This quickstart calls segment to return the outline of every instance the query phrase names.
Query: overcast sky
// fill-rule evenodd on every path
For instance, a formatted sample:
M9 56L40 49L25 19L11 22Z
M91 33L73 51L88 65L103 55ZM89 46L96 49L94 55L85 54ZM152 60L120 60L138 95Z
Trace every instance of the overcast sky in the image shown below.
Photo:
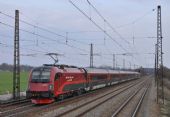
M47 63L54 63L49 57L43 54L51 52L62 54L59 58L59 64L65 64L81 66L89 66L90 43L94 43L94 65L96 66L107 65L112 66L113 62L112 54L115 53L117 66L123 67L123 60L125 59L125 68L134 67L136 65L146 67L154 67L154 55L156 39L157 29L156 30L157 18L157 6L159 3L162 7L162 22L163 38L164 66L170 67L170 30L170 1L168 0L147 0L89 0L115 29L121 36L122 38L116 33L100 18L92 7L88 4L86 0L72 0L75 4L112 37L112 39L105 34L90 21L67 0L0 0L0 12L7 14L11 16L15 16L15 9L20 10L20 19L34 25L47 29L49 31L44 31L38 28L20 22L20 28L39 35L38 36L21 31L20 30L21 64L25 64L37 66ZM6 16L0 13L0 37L0 63L5 63L13 64L13 43L14 28L3 25L2 23L8 24L14 26L14 19ZM124 53L132 53L133 55L124 56L118 55ZM57 36L57 34L63 35L65 37ZM67 44L66 41L66 34L67 36ZM48 32L50 31L56 34ZM32 56L27 56L31 54Z

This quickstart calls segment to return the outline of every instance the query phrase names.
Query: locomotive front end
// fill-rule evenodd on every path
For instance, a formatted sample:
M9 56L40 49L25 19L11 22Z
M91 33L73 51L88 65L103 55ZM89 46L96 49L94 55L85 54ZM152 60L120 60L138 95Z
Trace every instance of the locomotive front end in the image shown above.
M33 69L30 75L28 86L28 89L26 93L27 98L31 99L32 103L39 104L45 104L52 103L54 101L53 90L54 92L53 82L51 78L51 72L52 72L50 67L41 67Z

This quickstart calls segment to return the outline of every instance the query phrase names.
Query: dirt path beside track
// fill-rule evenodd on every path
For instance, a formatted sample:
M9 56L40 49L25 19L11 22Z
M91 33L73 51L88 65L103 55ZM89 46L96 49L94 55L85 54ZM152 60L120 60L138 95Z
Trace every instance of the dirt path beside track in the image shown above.
M164 102L164 106L162 103L160 106L160 111L161 117L170 117L170 80L166 79L164 79L164 87L165 85L164 90L165 99Z

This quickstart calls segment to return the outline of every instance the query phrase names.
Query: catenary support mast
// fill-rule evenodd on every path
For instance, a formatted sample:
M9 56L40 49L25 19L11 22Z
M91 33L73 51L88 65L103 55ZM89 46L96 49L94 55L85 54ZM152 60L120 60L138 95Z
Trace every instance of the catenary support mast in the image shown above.
M156 65L157 63L156 68L157 74L156 72L157 78L157 102L159 102L159 99L162 99L163 104L164 102L164 88L163 84L164 86L163 81L163 59L162 44L162 37L163 39L162 34L162 29L161 14L161 6L158 6L157 11L157 53L156 51L157 55L156 62L157 60Z
M13 99L19 99L20 97L20 53L19 48L20 50L19 45L19 10L16 10L15 13L15 24L14 39L14 59L13 74Z
M93 68L93 44L90 44L90 68Z

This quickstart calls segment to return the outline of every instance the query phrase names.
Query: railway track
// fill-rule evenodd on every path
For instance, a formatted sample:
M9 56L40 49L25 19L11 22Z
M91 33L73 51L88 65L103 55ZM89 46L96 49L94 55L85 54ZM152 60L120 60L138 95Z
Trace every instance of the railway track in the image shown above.
M96 108L104 103L109 100L117 96L123 92L124 92L133 87L137 85L141 85L139 86L144 85L142 84L146 82L144 81L142 82L141 82L138 84L135 83L128 86L123 87L116 90L114 90L106 94L101 96L89 101L82 104L76 107L64 112L60 114L56 115L56 117L68 117L66 116L71 117L69 116L79 117L84 115L90 111Z
M14 111L18 112L16 111L20 109L19 108L27 107L29 105L30 107L31 103L31 100L29 99L24 99L26 98L17 100L10 101L6 101L8 102L1 103L0 108L1 106L0 111L0 117L3 116L5 116L8 112L8 114L13 112Z
M151 82L150 80L149 83L148 83L143 87L137 89L132 95L127 98L128 99L124 101L120 106L113 114L111 117L120 117L124 116L131 117L136 117L137 114L139 110L145 96L150 86Z
M2 108L8 107L13 105L17 105L29 102L31 102L31 100L29 99L23 98L25 99L15 100L1 103L0 106Z
M22 116L26 114L28 114L29 117L30 113L34 113L34 114L38 112L38 111L47 110L48 110L49 112L50 108L58 106L56 107L59 107L67 103L73 103L84 98L89 95L90 96L95 95L95 91L92 91L92 92L85 94L75 97L71 98L58 102L56 102L52 104L40 106L32 104L28 103L30 104L26 104L13 109L12 108L8 110L4 111L3 110L0 114L0 116L12 117L13 116ZM127 85L123 86L121 87L123 88L119 88L116 90L124 88L130 85L129 84L127 81L127 84L125 83ZM139 78L139 81L134 81L133 80L134 84L141 81ZM104 90L103 88L103 92L106 92L104 91L110 89L109 87ZM102 93L102 89L100 89L101 91Z

